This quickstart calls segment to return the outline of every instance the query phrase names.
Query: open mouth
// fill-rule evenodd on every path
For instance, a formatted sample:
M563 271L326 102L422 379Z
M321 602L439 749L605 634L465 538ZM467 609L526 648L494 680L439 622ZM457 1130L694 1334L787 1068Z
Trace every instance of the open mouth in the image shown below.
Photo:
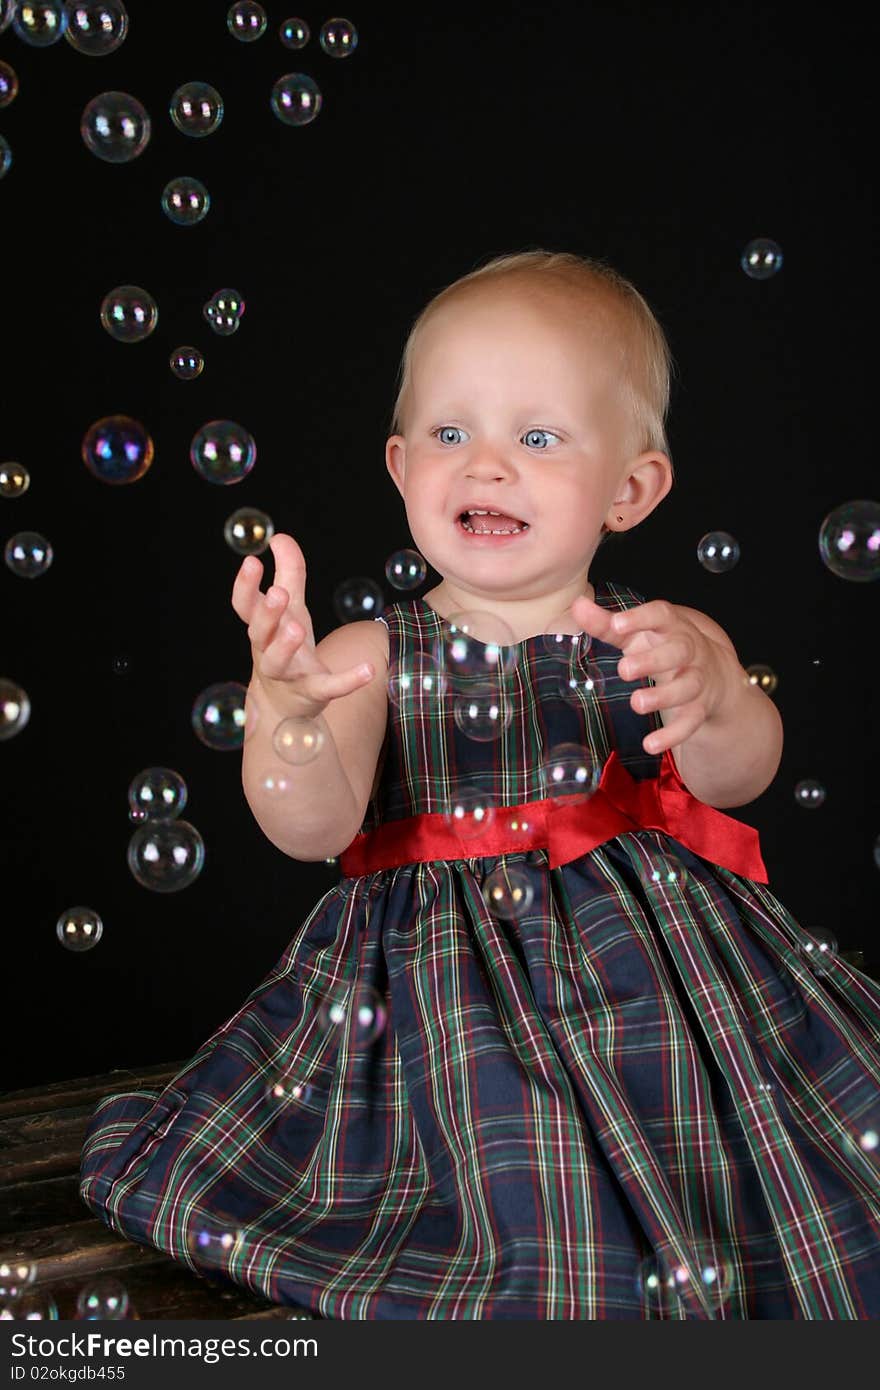
M456 524L466 534L485 537L506 538L523 534L529 530L529 524L521 519L497 511L486 509L468 509L458 515Z

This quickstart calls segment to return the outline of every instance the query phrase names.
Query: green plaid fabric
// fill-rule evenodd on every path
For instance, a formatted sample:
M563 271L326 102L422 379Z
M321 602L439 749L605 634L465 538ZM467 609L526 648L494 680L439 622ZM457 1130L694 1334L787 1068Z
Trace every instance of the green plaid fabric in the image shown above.
M642 829L618 836L555 870L540 849L498 857L417 862L342 881L320 900L267 978L162 1092L109 1096L96 1108L82 1151L81 1192L88 1206L115 1230L275 1299L341 1319L858 1319L880 1317L880 986L841 959L825 957L770 890L699 857L660 831ZM541 769L560 744L577 744L599 768L614 748L634 778L655 776L660 762L640 747L659 715L637 716L615 671L620 650L583 636L563 652L538 636L521 644L496 693L506 724L493 739L471 738L459 696L486 688L485 671L467 668L438 697L435 680L403 680L408 693L390 706L383 775L364 826L439 810L472 793L499 808L547 795ZM386 610L392 675L437 672L444 624L423 601L409 599ZM618 609L646 601L624 585L596 583L596 602ZM521 901L502 916L487 883Z

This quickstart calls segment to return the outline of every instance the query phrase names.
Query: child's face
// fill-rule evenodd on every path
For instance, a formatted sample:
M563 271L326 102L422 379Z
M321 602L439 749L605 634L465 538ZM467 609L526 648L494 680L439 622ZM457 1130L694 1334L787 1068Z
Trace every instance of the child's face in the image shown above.
M621 449L626 421L617 400L611 353L616 351L616 337L603 353L599 327L585 328L562 310L527 297L489 291L443 307L425 324L415 349L405 435L393 435L386 444L386 464L403 497L413 539L420 552L443 578L469 594L511 599L540 597L584 580L607 513L617 494L626 461ZM505 516L462 516L466 509L495 510Z

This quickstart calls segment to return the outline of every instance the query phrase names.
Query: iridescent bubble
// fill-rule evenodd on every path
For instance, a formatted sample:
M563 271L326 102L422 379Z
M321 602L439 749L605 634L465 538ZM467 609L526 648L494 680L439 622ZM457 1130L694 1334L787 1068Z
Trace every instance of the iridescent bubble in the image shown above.
M151 133L150 117L140 101L126 92L109 91L100 94L91 100L84 109L80 123L80 133L87 148L97 157L107 162L116 163L130 162L141 154L148 144Z
M453 716L457 726L466 737L478 742L488 742L500 737L511 722L513 713L511 705L497 685L473 686L466 694L455 695L453 702Z
M314 1095L314 1088L298 1074L280 1072L270 1079L265 1088L265 1098L272 1110L294 1109L312 1102Z
M130 872L140 885L150 890L164 893L179 891L189 886L199 875L204 864L205 854L204 842L197 829L188 822L181 820L149 819L134 831L127 849L127 861Z
M19 91L19 81L17 75L12 67L4 61L0 61L0 109L7 107L13 102Z
M83 438L81 452L85 465L97 480L112 485L137 482L148 471L154 459L154 447L152 439L141 423L125 415L112 415L100 419L90 426Z
M174 818L180 814L186 805L188 794L186 783L179 773L170 768L156 766L145 768L133 778L128 790L128 805L131 810L143 812L146 817Z
M495 816L495 807L492 793L485 788L464 783L450 788L448 801L442 813L444 822L458 833L465 842L478 835L493 823Z
M751 279L766 280L779 271L783 263L783 252L776 242L766 238L755 238L748 243L741 254L741 267Z
M172 371L179 379L187 381L196 379L202 372L205 364L204 356L198 348L190 345L182 345L172 351L168 362Z
M4 177L11 167L13 160L12 152L8 143L4 136L0 135L0 178Z
M838 577L857 582L868 582L880 579L880 504L868 498L842 503L825 517L819 532L819 550L822 561L829 570Z
M367 577L353 577L342 582L335 590L333 600L335 610L342 622L372 619L377 617L384 611L384 597L378 585Z
M24 1255L14 1253L0 1257L0 1299L18 1299L37 1278L37 1262Z
M75 50L87 56L105 56L119 48L125 39L128 31L128 15L122 0L78 0L68 6L69 22L65 37Z
M62 912L56 924L56 934L58 939L65 948L78 953L92 949L99 941L103 933L103 923L99 914L87 906L76 906Z
M214 683L199 694L193 705L191 713L191 724L196 735L205 746L216 751L232 751L241 749L245 740L245 726L247 722L245 707L247 689L242 683L234 681Z
M579 654L582 639L586 649L593 639L587 634L582 632L573 634L550 627L542 636L544 648L548 654L562 661L566 662Z
M586 748L574 743L562 743L552 748L547 755L541 769L542 794L545 798L572 803L584 802L592 796L601 778L601 770Z
M214 87L201 81L190 81L177 88L170 101L169 112L174 125L183 134L196 138L207 136L217 130L223 118L224 110L223 99Z
M519 653L512 631L504 621L489 612L457 613L442 621L441 634L434 647L434 654L439 666L454 680L469 683L475 680L481 683L486 679L506 675L518 665Z
M79 1290L76 1303L77 1320L118 1320L127 1319L129 1312L129 1295L123 1284L111 1276L103 1275L91 1280Z
M389 698L394 705L408 712L408 717L414 717L413 711L426 711L437 708L437 702L442 699L447 689L447 681L444 673L439 669L435 660L429 653L418 650L405 661L393 661L388 668L387 687Z
M68 17L66 0L22 0L14 9L12 20L13 31L30 46L44 48L60 41L68 25Z
M353 1048L362 1048L371 1044L384 1030L387 1019L387 1011L383 1000L374 987L365 983L357 983L352 1001L341 991L323 1000L318 1011L319 1025L326 1034L349 1033L349 1019L351 1019L350 1032L350 1043Z
M745 668L751 684L758 686L768 696L773 694L778 685L778 677L771 667L761 663L753 663Z
M229 9L227 15L227 27L232 36L242 42L253 42L264 34L268 22L266 12L262 5L252 0L238 0Z
M426 561L417 551L410 549L402 549L391 554L386 561L385 566L386 577L391 585L400 590L411 590L423 582L426 574Z
M528 875L522 868L502 863L487 876L482 885L482 893L490 912L495 916L504 920L514 920L527 912L534 898L534 890Z
M687 869L681 861L672 855L666 855L654 846L647 846L647 856L641 869L644 883L652 897L662 903L669 896L681 891L688 880Z
M211 420L202 426L193 437L190 448L190 460L197 473L206 481L220 485L230 485L242 481L254 466L257 455L257 447L253 436L238 423L228 420Z
M605 689L605 678L601 667L596 663L585 663L582 668L574 667L568 672L563 672L559 675L554 693L561 698L589 702L601 697Z
M225 288L217 291L203 307L203 315L215 333L220 336L229 336L237 331L246 308L244 299L238 291L232 288Z
M261 554L267 549L271 540L275 533L274 523L268 514L252 506L245 506L232 513L225 521L223 534L227 544L235 553L244 556Z
M815 779L803 779L797 782L794 791L794 799L799 806L805 809L816 809L822 805L826 798L826 791L820 782Z
M9 538L4 549L4 560L11 572L21 578L29 578L40 577L47 572L53 561L54 555L50 542L41 534L30 531L22 531Z
M30 475L27 469L21 464L17 462L8 462L0 465L0 497L10 500L23 496L30 486Z
M196 1217L194 1226L187 1232L187 1249L194 1263L214 1269L225 1267L233 1256L239 1256L245 1247L245 1233L232 1218L199 1213Z
M302 717L289 717L279 723L272 736L272 746L281 760L290 765L301 766L310 763L318 756L325 744L324 732L316 720Z
M15 682L7 678L0 677L0 741L9 739L22 732L29 722L31 707L29 698L25 690Z
M817 928L814 930L801 932L796 948L799 956L811 969L816 975L826 975L834 969L838 956L838 945L836 939L824 929Z
M319 114L322 104L322 95L317 85L311 77L301 73L290 73L282 76L274 84L270 98L270 104L274 113L283 123L299 127L311 123Z
M347 19L338 17L327 20L320 30L319 39L320 44L325 53L332 57L343 58L354 52L358 43L358 35L355 26Z
M697 556L702 566L711 573L726 573L733 569L740 557L740 547L735 538L722 530L705 534L698 543Z
M100 321L110 336L121 343L133 343L143 341L153 332L158 320L158 308L152 296L140 286L122 285L108 292L103 299L100 309Z
M308 43L310 36L310 28L305 20L294 17L283 22L279 30L279 36L283 44L290 49L298 50L302 48Z
M202 221L210 210L211 198L205 185L198 180L189 176L177 176L168 182L162 192L161 201L162 209L172 222L180 226L192 226Z
M0 1320L59 1320L58 1308L53 1297L44 1290L34 1290L25 1293L19 1298L3 1304L0 1314Z
M0 35L4 32L11 22L17 1L18 0L0 0Z

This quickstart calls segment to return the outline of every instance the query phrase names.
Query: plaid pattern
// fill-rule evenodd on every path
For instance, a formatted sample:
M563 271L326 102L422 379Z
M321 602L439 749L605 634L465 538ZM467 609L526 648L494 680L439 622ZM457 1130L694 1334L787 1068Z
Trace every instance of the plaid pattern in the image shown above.
M802 952L804 932L766 887L712 865L657 830L620 835L553 871L541 849L490 859L417 863L339 882L312 910L273 970L163 1091L105 1097L90 1121L82 1156L81 1193L88 1206L116 1231L203 1269L223 1230L215 1264L227 1277L267 1297L337 1319L860 1319L880 1317L880 986L839 959L817 968ZM536 637L520 645L518 667L506 681L514 715L502 738L481 744L461 735L445 697L390 707L386 764L365 824L441 809L457 783L488 786L500 804L541 796L538 771L545 749L580 742L602 761L614 746L634 777L654 775L660 759L644 754L640 742L659 715L637 716L615 671L619 650L583 638L563 663ZM392 662L412 662L441 636L441 620L419 599L386 610ZM534 900L515 921L489 913L480 885L498 868L527 876ZM373 1039L357 1032L365 986L384 1000L389 1020ZM597 584L597 603L621 609L645 600L625 585ZM582 686L560 699L560 672ZM581 684L587 673L601 678L592 695Z

